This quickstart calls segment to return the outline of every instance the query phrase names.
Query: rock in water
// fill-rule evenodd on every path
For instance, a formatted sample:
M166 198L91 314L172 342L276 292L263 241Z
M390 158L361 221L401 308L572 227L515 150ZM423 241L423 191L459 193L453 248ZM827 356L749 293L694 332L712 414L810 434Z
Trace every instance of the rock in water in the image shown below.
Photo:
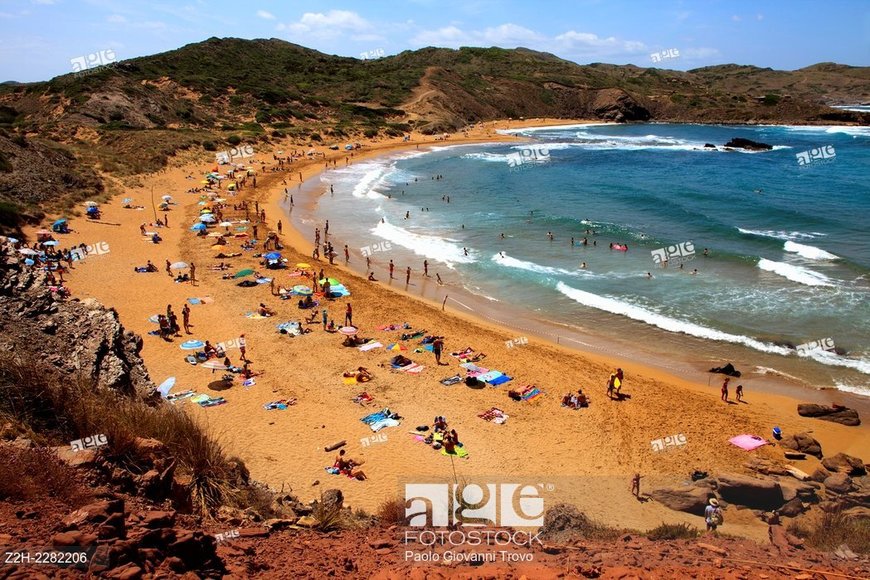
M729 142L724 145L726 147L743 149L757 151L762 151L771 150L773 146L743 138L732 138Z
M827 406L809 403L798 404L798 412L800 416L818 418L824 420L839 423L848 426L857 426L861 423L859 415L857 411L840 405Z

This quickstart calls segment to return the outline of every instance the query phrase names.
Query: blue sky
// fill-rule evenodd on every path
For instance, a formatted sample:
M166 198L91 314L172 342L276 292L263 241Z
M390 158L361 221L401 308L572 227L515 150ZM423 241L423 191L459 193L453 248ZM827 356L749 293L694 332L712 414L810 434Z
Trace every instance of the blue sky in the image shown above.
M297 0L152 0L0 0L0 80L36 81L71 72L71 59L111 48L119 60L166 51L211 37L280 38L329 53L360 58L363 52L388 55L428 46L499 46L509 48L521 46L549 52L578 63L601 62L653 66L652 53L675 48L678 55L664 59L654 66L684 70L713 64L736 63L791 70L819 62L831 61L858 66L870 66L870 0L769 0L430 0L301 2Z

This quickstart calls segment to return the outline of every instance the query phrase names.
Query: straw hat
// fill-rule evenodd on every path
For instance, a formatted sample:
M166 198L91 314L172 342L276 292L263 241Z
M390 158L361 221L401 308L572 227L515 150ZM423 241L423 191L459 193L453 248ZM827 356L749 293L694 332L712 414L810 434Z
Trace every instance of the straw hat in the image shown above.
M711 506L715 507L719 507L719 501L715 498L710 498L709 503Z

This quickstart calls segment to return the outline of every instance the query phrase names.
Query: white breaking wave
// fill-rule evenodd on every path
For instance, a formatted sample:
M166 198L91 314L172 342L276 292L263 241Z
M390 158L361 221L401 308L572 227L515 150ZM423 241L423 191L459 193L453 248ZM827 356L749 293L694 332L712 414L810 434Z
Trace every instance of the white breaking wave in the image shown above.
M766 237L784 240L813 239L817 237L827 235L818 232L806 233L796 231L792 232L788 232L781 230L756 230L746 229L738 227L738 232L748 235L754 235L762 237Z
M535 263L517 259L509 256L506 253L503 257L499 252L491 257L492 261L504 266L520 269L541 274L556 275L577 275L577 273L566 269L544 266Z
M833 260L838 259L840 257L816 247L800 244L790 241L786 241L784 245L784 251L797 254L805 258L812 260Z
M781 376L800 382L806 382L805 380L790 374L784 372L774 368L761 366L756 366L755 368L756 372L760 374L771 375L776 375Z
M810 286L822 286L829 287L834 286L830 278L820 273L802 267L780 262L773 261L761 258L758 263L758 267L763 270L771 272L798 283Z
M469 249L469 255L465 256L462 247L455 243L456 240L414 233L386 222L380 222L370 231L381 238L410 250L417 255L444 263L447 267L452 269L455 263L475 263L475 253Z
M376 199L386 197L375 189L379 182L383 179L390 169L390 166L382 163L376 163L374 164L365 164L357 167L359 168L365 168L365 172L357 182L352 191L353 198L363 198Z
M835 366L848 368L859 371L864 374L870 374L870 362L862 359L853 359L841 356L834 352L827 351L822 349L815 349L804 352L797 352L798 356L805 358L810 358L820 363L830 366Z
M780 126L787 130L795 132L804 132L817 134L822 133L828 134L841 133L847 134L856 137L870 137L870 127L856 126L810 126L790 125Z
M618 123L584 123L582 124L576 124L556 125L536 127L530 127L514 129L500 129L495 132L499 134L521 134L527 132L531 132L551 130L555 130L574 129L590 127L601 126L615 125Z
M760 351L765 352L786 355L790 353L791 349L767 343L745 336L732 334L666 316L629 303L583 291L558 282L556 287L558 291L580 304L643 322L671 332L681 333L701 338L741 344Z
M856 385L839 381L835 381L835 386L838 390L864 396L870 396L870 386L866 385Z
M508 162L509 158L507 154L499 154L483 152L479 153L468 153L461 156L462 159L473 159L488 162L495 162L504 163Z

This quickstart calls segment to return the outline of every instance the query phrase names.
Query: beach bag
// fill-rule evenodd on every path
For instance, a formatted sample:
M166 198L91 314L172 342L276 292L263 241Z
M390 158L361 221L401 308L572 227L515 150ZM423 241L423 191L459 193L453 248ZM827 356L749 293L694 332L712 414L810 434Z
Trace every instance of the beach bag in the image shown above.
M716 508L710 515L710 519L711 523L718 526L724 524L724 517L722 512L720 508Z
M466 386L478 386L479 382L477 378L475 377L466 377L465 382Z

